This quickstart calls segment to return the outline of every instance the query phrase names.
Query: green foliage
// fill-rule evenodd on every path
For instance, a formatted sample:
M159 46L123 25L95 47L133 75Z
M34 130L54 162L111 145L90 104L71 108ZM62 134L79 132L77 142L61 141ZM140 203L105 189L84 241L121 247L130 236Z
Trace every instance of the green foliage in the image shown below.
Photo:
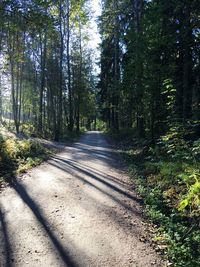
M174 124L176 125L171 126L167 134L161 137L156 144L156 147L152 149L152 155L158 158L158 157L162 156L165 159L171 160L173 161L178 160L183 162L184 161L190 162L196 159L197 159L200 147L199 146L199 140L198 140L191 144L191 141L187 141L187 135L192 135L192 131L189 131L184 128L183 125L179 124Z
M152 185L159 186L163 193L163 197L168 201L168 205L175 207L183 216L186 215L189 217L196 217L200 215L199 211L200 209L200 203L199 199L200 195L199 191L200 173L200 166L198 162L199 148L199 140L192 143L183 139L187 132L181 127L172 127L168 133L159 140L155 147L150 149L150 157L156 157L160 161L151 163L146 165L146 169L148 170L150 174L148 180L153 181ZM154 180L150 179L154 176Z
M154 183L149 183L148 179L137 178L135 168L134 169L134 179L137 179L139 184L138 188L138 192L142 195L145 200L147 214L153 223L159 226L156 236L157 237L156 244L157 248L163 248L165 250L159 249L161 253L164 253L168 256L169 260L173 262L173 266L180 267L190 266L195 267L199 265L200 261L200 256L199 252L200 248L200 243L199 216L196 212L194 200L194 194L198 193L196 199L199 195L199 185L194 184L192 187L193 190L189 190L189 195L187 195L187 202L188 206L182 207L179 201L180 188L174 188L174 181L171 185L163 180L161 184L160 177L154 176ZM167 174L167 180L169 179L168 172L163 171L161 175ZM159 241L164 234L166 239L162 238L162 242ZM200 206L198 201L198 203L198 209ZM187 209L189 205L191 208ZM169 190L163 190L167 188ZM193 198L191 195L192 192ZM180 207L184 208L180 209Z
M166 109L171 112L173 112L173 110L175 103L176 89L174 87L173 83L171 79L165 79L163 83L164 91L162 93L166 98Z
M3 181L3 177L7 180L9 181L16 172L18 173L23 172L30 168L39 164L49 155L49 151L48 151L41 145L37 142L33 140L20 140L12 138L3 138L0 134L0 177L2 177L2 181Z
M154 238L157 246L160 252L168 256L170 262L177 267L195 267L200 265L200 232L199 228L200 208L200 167L199 158L200 144L199 139L193 142L188 137L191 133L190 129L186 129L178 124L174 124L170 129L167 134L162 136L154 145L148 147L148 149L144 147L144 142L136 142L132 140L132 143L127 146L126 139L121 141L122 145L120 146L121 152L129 167L129 172L133 178L137 185L137 189L139 193L144 199L147 214L153 223L157 225Z
M196 158L200 157L200 139L199 139L194 142L192 147L191 150L193 154Z
M190 186L187 193L183 198L179 205L179 211L184 212L189 216L192 217L199 217L200 215L200 180L198 177L198 179L195 183Z
M106 129L106 124L101 120L97 119L96 124L96 129L101 131L105 131Z
M129 128L122 128L124 129L120 129L120 131L115 131L108 129L107 132L114 140L118 142L122 142L123 140L123 144L127 144L132 142L135 136L135 129Z
M24 123L22 124L21 125L21 132L26 135L29 136L34 136L32 135L36 134L36 130L33 124L31 123Z

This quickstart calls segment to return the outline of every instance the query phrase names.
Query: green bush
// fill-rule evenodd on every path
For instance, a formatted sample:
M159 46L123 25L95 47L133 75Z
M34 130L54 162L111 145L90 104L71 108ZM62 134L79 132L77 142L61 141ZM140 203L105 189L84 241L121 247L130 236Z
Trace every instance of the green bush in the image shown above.
M155 145L149 146L148 149L141 147L141 140L131 146L127 146L127 138L121 146L122 154L129 167L129 172L136 182L138 191L144 199L147 214L152 221L159 226L155 238L158 246L162 248L161 252L167 254L170 261L177 267L193 267L200 266L200 198L200 138L194 142L187 138L188 133L182 126L176 125L170 128L168 133L160 138Z
M49 153L41 144L33 140L20 140L12 138L3 138L0 134L0 177L9 177L13 176L15 172L23 172L30 168L31 167L38 165L40 163L46 158Z

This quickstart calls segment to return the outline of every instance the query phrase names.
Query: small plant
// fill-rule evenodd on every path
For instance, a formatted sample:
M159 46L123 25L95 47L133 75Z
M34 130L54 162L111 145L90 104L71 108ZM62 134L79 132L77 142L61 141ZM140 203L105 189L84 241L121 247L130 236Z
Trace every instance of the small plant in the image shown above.
M131 146L127 143L126 139L124 143L122 137L120 148L123 156L129 167L129 172L136 183L138 193L143 197L146 208L146 213L152 222L158 226L156 233L155 241L161 253L167 255L173 266L180 267L193 267L200 266L200 232L199 228L200 208L200 163L199 159L200 153L200 141L199 139L194 142L188 142L186 137L188 133L182 126L174 124L166 135L162 136L154 146L149 146L147 149L142 146L140 141Z
M37 142L33 140L20 140L12 138L5 138L1 137L0 142L0 176L3 177L1 180L9 180L17 171L17 173L24 172L28 169L39 164L49 155L49 151L45 149L42 145Z

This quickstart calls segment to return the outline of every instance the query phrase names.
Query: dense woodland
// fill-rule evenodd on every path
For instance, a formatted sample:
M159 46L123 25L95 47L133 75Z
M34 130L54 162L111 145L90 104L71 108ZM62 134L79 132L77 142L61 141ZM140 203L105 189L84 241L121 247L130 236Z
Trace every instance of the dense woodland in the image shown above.
M116 129L136 127L140 137L147 135L153 140L166 132L170 124L176 122L186 125L191 124L200 119L199 107L200 103L199 56L199 13L200 5L199 1L102 1L102 14L99 18L99 26L102 42L100 48L101 56L100 63L100 77L96 77L93 69L94 65L93 52L88 46L90 21L92 15L90 11L90 1L38 1L3 1L1 5L1 37L0 41L1 61L1 101L0 110L1 118L13 119L17 133L23 129L23 123L30 122L38 134L51 136L57 141L66 129L80 131L80 123L87 126L97 115L97 104L101 115L101 119L106 122L108 128ZM99 78L98 86L95 81Z
M161 0L144 1L140 0L130 1L113 1L103 1L102 14L99 25L102 39L101 50L101 67L100 80L98 84L101 115L116 140L128 164L130 172L134 177L138 177L138 190L145 200L147 207L147 213L153 222L160 226L156 239L159 244L159 249L169 255L175 266L200 266L200 231L199 227L200 211L200 112L200 1L171 0L167 1Z
M85 124L95 116L95 104L94 81L92 61L93 51L88 47L87 42L89 38L87 30L89 26L90 13L87 1L34 1L4 1L1 5L0 17L1 21L1 37L0 41L1 61L1 121L12 119L14 122L16 132L23 131L23 124L32 125L33 131L42 136L54 138L56 141L60 138L66 130L72 131L74 130L79 131L81 121Z
M200 5L200 1L139 1L104 1L102 15L100 22L100 29L102 38L101 53L101 80L99 85L101 89L101 102L104 120L106 120L109 126L114 129L136 127L140 137L149 134L153 140L166 132L170 124L176 122L183 124L183 125L190 124L200 119L199 109L200 105L200 34L199 30L200 26L199 16Z
M200 32L200 0L104 0L100 1L102 13L97 19L101 40L99 47L100 56L98 61L95 52L88 43L92 37L90 31L92 14L91 10L92 2L88 0L7 0L1 1L0 14L0 123L9 130L60 141L71 133L94 129L106 130L117 142L133 176L137 177L138 191L144 198L149 218L158 225L157 238L161 254L167 254L174 266L200 266L200 231L199 227L200 209ZM37 153L37 145L33 150ZM99 73L96 67L97 63L99 67Z

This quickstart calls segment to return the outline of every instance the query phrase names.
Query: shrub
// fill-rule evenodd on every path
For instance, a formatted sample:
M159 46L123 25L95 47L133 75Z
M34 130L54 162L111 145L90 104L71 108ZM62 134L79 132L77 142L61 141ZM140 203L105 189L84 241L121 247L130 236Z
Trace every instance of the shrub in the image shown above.
M4 176L7 175L11 176L12 172L16 171L17 169L17 172L23 172L27 170L29 168L38 165L47 156L49 152L40 144L37 142L33 140L20 140L12 138L8 138L4 139L1 135L0 138L0 176Z
M161 249L161 253L165 252L173 263L173 266L180 267L193 267L200 266L200 232L199 228L200 208L200 139L193 142L186 139L187 131L182 127L176 125L170 128L168 133L160 138L156 144L151 146L147 149L141 148L137 145L127 146L126 140L120 148L124 149L123 155L129 167L129 171L136 182L138 191L144 199L147 213L150 219L159 226L156 235L156 241ZM138 151L141 151L140 155L138 155ZM139 140L138 144L141 144Z

